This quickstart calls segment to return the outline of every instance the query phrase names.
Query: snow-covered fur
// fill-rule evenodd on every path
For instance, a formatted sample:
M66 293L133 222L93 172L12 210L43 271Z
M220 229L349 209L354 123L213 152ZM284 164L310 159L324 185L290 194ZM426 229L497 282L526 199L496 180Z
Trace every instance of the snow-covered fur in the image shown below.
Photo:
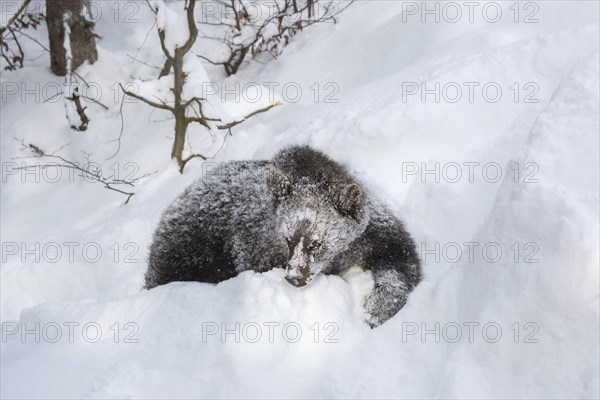
M175 281L221 282L247 270L260 272L280 267L286 269L286 279L295 286L308 285L318 273L338 274L355 265L373 272L374 287L365 304L371 326L378 326L396 314L405 305L408 295L421 280L421 268L415 244L398 219L358 183L345 168L322 153L306 146L287 148L276 155L272 161L238 161L227 163L192 184L164 213L153 238L145 286L149 288Z

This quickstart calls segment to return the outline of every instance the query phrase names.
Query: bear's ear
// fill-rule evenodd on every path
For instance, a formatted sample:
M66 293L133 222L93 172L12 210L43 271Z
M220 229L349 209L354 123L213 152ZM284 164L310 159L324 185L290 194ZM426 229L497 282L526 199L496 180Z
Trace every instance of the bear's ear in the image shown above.
M292 183L289 177L284 173L277 169L271 169L267 174L267 184L271 192L277 200L285 198L291 195L292 191Z
M353 219L357 219L363 192L359 185L354 183L350 184L346 184L338 185L335 189L334 199L336 208L340 214L352 217Z

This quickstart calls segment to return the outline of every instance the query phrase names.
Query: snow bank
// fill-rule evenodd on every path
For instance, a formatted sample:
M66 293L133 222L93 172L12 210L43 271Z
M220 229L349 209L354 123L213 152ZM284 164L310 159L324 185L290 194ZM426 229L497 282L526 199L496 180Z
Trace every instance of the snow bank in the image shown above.
M1 272L2 362L2 397L86 398L347 397L597 398L599 394L599 164L599 42L598 5L587 2L539 2L538 24L515 24L507 5L502 22L424 23L403 13L403 2L357 2L340 16L340 24L315 27L298 35L278 60L242 70L232 82L279 82L278 99L286 98L280 87L294 81L305 91L303 97L240 125L216 161L268 157L290 143L308 143L344 162L397 212L421 246L426 276L401 312L381 327L371 331L363 321L362 302L372 283L368 274L352 271L348 277L320 276L308 287L299 290L284 282L282 270L259 274L248 272L221 284L175 283L149 291L141 290L150 236L162 210L205 168L200 162L190 162L182 176L168 159L172 136L172 124L142 104L124 104L125 130L117 157L104 162L116 149L106 144L120 132L119 102L111 102L113 91L101 95L111 110L89 107L93 119L86 134L74 135L66 126L60 103L24 104L15 96L2 103L2 157L7 160L20 154L14 135L50 150L70 141L69 156L80 157L79 149L90 151L104 168L133 161L144 172L159 171L138 184L130 205L122 206L122 198L100 187L79 181L53 183L8 177L2 186L2 235L4 243L80 243L72 261L49 262L15 254L3 261ZM106 39L100 43L100 61L79 71L86 79L108 87L119 80L155 78L155 71L131 62L124 52L135 53L155 15L146 10L140 25L97 23ZM410 94L414 84L435 85L496 82L504 92L497 102L486 101L477 90L475 101L422 101L420 93ZM422 175L422 162L430 169L436 163L475 163L471 182L466 168L458 183ZM44 59L26 69L2 75L2 82L61 81L47 73ZM463 254L458 260L426 252L455 243ZM158 65L156 40L151 37L138 56ZM504 174L494 182L482 179L485 163L498 163ZM93 263L78 249L96 242L104 253ZM310 86L315 83L338 102L315 102ZM504 251L499 259L481 249L491 243ZM199 84L206 79L204 72L189 61ZM117 32L127 33L123 47L115 47ZM230 115L243 115L248 104L240 104ZM472 259L465 243L478 243ZM520 90L516 102L511 87L516 81Z
M202 283L175 283L114 302L69 304L59 303L38 306L23 313L19 323L31 327L36 323L47 326L46 337L54 337L56 328L47 324L58 324L62 335L56 343L40 342L34 352L21 353L20 335L10 335L2 361L15 367L3 369L3 397L19 397L26 383L32 380L38 383L28 391L28 396L45 398L84 397L97 398L150 397L154 398L211 396L276 396L286 387L301 395L315 396L331 390L330 383L319 378L327 374L341 341L361 337L370 330L362 321L361 309L355 301L356 293L342 278L321 276L305 290L298 290L284 282L284 270L263 274L243 273L239 277L216 286ZM70 342L68 322L87 321L73 328ZM54 368L57 359L67 360L64 368ZM29 366L26 376L16 365ZM360 289L361 278L358 274L354 280ZM248 385L256 388L252 394L247 391ZM327 307L323 307L323 299L327 299ZM321 383L315 387L310 381Z

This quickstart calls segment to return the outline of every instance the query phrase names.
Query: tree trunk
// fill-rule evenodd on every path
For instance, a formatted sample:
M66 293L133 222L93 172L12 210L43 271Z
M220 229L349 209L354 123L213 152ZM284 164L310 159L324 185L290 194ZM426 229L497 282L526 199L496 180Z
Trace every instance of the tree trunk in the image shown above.
M87 60L91 63L95 62L98 56L95 43L95 35L93 31L94 23L85 16L89 14L90 0L46 0L46 15L49 37L51 64L51 69L54 74L62 76L66 75L67 71L67 62L65 54L64 37L65 39L65 14L70 28L70 45L72 56L72 69L74 70Z
M176 159L180 168L180 172L182 172L185 165L183 158L183 152L185 144L186 133L188 125L186 118L186 107L183 103L182 97L183 87L185 83L185 75L183 72L183 59L186 53L181 49L175 49L175 53L172 59L172 66L174 74L174 85L173 89L174 99L173 112L175 119L175 137L171 156Z

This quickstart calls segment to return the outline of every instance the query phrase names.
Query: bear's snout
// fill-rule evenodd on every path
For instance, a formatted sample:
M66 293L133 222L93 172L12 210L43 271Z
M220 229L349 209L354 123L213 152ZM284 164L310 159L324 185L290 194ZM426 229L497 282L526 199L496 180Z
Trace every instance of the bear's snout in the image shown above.
M287 275L285 278L289 283L297 287L302 287L306 285L307 284L306 280L302 279L300 279Z
M306 285L310 282L311 275L310 268L308 260L304 259L300 260L295 260L292 258L288 263L286 270L287 274L286 276L286 280L293 285L298 287L302 287Z
M294 236L291 242L289 255L286 269L287 273L286 280L293 285L298 287L302 287L306 285L311 281L310 260L310 252L307 252L304 244L304 238L298 234Z

